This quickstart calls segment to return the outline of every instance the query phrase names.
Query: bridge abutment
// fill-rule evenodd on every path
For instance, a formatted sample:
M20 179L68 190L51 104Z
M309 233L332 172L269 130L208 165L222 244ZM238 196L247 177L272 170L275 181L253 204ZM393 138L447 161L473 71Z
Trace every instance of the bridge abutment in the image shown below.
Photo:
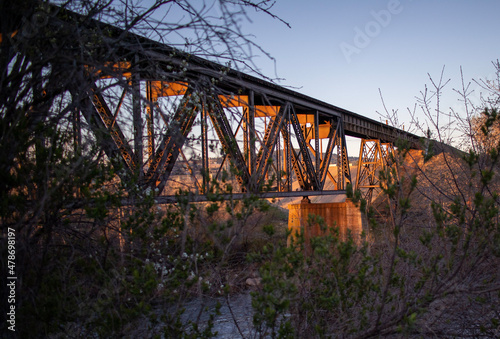
M368 223L366 217L360 210L359 206L357 206L348 198L344 202L328 203L312 203L305 197L300 204L288 204L289 211L288 228L291 232L291 236L297 235L297 232L304 232L304 238L307 246L311 238L327 234L332 227L338 227L340 239L346 240L349 231L350 231L356 243L360 243L362 232L368 230ZM324 225L321 225L316 222L309 224L308 221L309 215L314 215L319 216L325 221Z

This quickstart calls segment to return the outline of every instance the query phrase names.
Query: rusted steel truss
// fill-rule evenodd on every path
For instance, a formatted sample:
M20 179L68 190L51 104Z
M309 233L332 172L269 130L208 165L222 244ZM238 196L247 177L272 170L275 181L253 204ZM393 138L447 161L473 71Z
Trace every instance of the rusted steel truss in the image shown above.
M224 164L229 164L238 184L234 192L261 193L267 191L283 192L324 190L328 179L333 183L327 190L345 190L345 183L351 180L342 120L340 116L333 116L317 111L304 111L291 102L279 101L264 95L249 91L245 95L223 94L208 94L186 82L164 82L153 80L130 83L132 113L127 111L123 104L126 88L111 110L102 89L95 85L88 98L90 108L84 114L92 131L99 136L105 134L108 138L101 138L103 149L109 158L118 158L129 173L137 175L143 185L158 189L164 195L174 195L169 182L174 171L177 176L190 175L190 180L183 178L184 182L190 181L197 184L191 189L199 193L207 193L213 177L217 179ZM211 163L218 153L208 143L214 144L214 136L216 146L222 149L224 157L217 171ZM120 114L130 114L132 123L129 134L122 132L124 119L117 119ZM161 98L177 98L177 103L166 110L161 110L158 103ZM186 144L189 137L199 144L197 156ZM182 162L182 168L175 170L177 162ZM336 174L331 172L332 166L336 167ZM144 115L146 132L142 125ZM257 96L259 105L254 104Z
M180 188L207 194L216 185L234 178L236 185L225 186L234 193L289 192L316 192L326 190L344 190L351 177L346 144L346 135L385 142L393 142L400 138L408 140L412 147L418 143L418 138L414 135L277 85L182 52L163 44L101 24L114 33L106 43L113 46L116 52L113 60L97 60L92 66L82 65L92 89L84 93L71 93L83 103L79 108L89 128L98 138L106 155L111 159L116 159L129 175L135 175L141 185L158 189L160 195L172 195ZM368 169L358 169L359 187L368 190L367 194L371 196L374 190L378 160L383 152L380 143L372 149L363 144L360 163ZM75 144L81 143L80 116L74 114ZM195 184L188 188L187 182Z
M162 191L179 155L181 149L185 142L186 138L192 127L196 116L196 111L193 103L191 91L188 91L183 97L179 106L175 111L173 118L169 122L166 133L162 137L162 139L157 149L154 153L148 169L146 173L145 178L151 185L155 186Z
M390 143L381 143L380 140L374 139L361 139L360 154L358 164L356 182L355 188L360 190L364 199L367 201L367 205L370 206L382 191L379 176L379 172L393 167L394 155L394 146Z
M102 94L94 87L93 87L86 105L82 112L89 125L94 132L96 136L101 143L101 146L109 159L117 160L126 168L131 171L135 171L136 167L134 160L133 152L130 146L126 141L123 133L116 122L116 115L112 114ZM75 131L80 135L80 125L74 127Z

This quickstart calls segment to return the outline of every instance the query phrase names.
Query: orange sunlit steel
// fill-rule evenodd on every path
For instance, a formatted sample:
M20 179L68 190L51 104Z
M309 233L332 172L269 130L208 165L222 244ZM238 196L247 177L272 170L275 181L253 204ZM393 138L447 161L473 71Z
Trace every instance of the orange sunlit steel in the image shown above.
M331 130L331 124L329 123L325 123L327 124L323 124L319 125L319 139L325 139L329 138L330 128ZM314 126L310 127L306 127L305 130L306 140L308 141L315 138L315 135Z
M188 84L185 82L173 82L155 81L151 81L152 97L151 99L154 100L159 97L173 96L184 95L188 88Z
M127 78L130 78L131 76L130 68L131 66L130 62L123 61L125 62L112 63L114 62L108 62L104 63L104 67L100 69L96 69L92 66L85 66L86 71L91 74L93 73L95 76L99 76L101 79L105 79L116 78L118 74Z
M255 108L255 117L267 117L276 116L280 109L280 106L266 106L256 105Z
M10 34L10 38L14 37L16 35L18 31L17 30L15 31L14 32ZM0 43L4 42L3 41L3 38L1 32L0 34Z
M243 96L237 95L238 96L231 95L233 96L223 95L219 95L218 97L223 107L244 107L248 106L248 96Z

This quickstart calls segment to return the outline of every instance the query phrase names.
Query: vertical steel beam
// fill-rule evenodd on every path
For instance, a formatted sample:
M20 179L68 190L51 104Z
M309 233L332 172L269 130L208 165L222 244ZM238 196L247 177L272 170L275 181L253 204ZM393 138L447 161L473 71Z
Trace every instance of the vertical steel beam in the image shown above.
M343 171L342 164L341 143L341 138L338 132L335 139L335 142L337 147L336 168L337 166L337 190L339 190L343 188ZM338 131L340 124L337 124L337 131Z
M315 142L315 159L316 177L318 182L320 182L320 170L321 164L320 153L321 155L320 149L319 142L320 144L319 135L319 113L320 112L316 111L314 117L314 126L315 136L314 134Z
M278 130L278 133L276 143L276 153L275 151L276 157L275 155L276 161L276 185L278 192L282 191L281 186L282 165L281 156L281 144L280 139L281 141L280 134L280 130Z
M244 148L243 153L247 167L248 167L250 175L252 175L253 171L252 173L250 166L251 160L250 162L250 158L249 131L248 121L249 117L249 108L247 107L243 107L243 146Z
M249 153L249 166L248 166L250 174L255 173L256 163L256 152L255 143L256 139L255 130L255 97L254 91L250 90L248 97L249 102L248 103L248 118L247 122L248 126L248 131Z
M292 165L291 148L292 146L289 139L291 125L290 127L290 111L288 110L285 115L285 125L282 129L283 142L284 150L284 159L286 175L286 190L291 192L292 188L292 180L293 176L292 169Z
M134 153L135 157L134 161L136 165L136 168L139 172L139 176L142 177L144 173L143 168L143 121L141 109L141 95L140 91L141 89L139 76L137 72L133 72L131 80L132 94L132 108L134 131Z
M78 109L79 108L75 108L72 113L72 118L73 138L74 148L75 154L80 155L81 155L81 142L82 138L81 133L81 124L80 113Z
M155 145L154 134L155 127L154 124L154 106L157 100L156 95L153 91L152 85L151 81L146 81L146 98L148 102L146 108L147 135L147 141L148 139L147 147L147 151L148 167L151 166L152 161L153 161Z
M210 182L210 169L208 147L208 136L207 113L207 105L204 101L202 105L201 116L201 131L202 153L202 166L203 186L204 194L208 193Z

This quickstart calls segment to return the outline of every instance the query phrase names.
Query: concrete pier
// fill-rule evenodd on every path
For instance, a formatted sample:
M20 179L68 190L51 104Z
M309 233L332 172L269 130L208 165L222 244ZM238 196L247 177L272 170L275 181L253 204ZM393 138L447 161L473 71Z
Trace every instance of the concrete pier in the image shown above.
M292 204L288 205L289 212L288 227L292 232L292 235L296 234L296 231L301 231L302 226L304 229L304 237L307 244L311 237L323 235L332 227L338 227L340 236L343 240L347 239L347 232L350 230L356 242L360 241L363 230L367 231L367 224L366 216L362 214L359 208L348 198L344 202L330 203L310 203L309 199L305 197L300 204ZM319 224L308 225L307 221L309 214L321 216L325 222L326 229L322 229Z

